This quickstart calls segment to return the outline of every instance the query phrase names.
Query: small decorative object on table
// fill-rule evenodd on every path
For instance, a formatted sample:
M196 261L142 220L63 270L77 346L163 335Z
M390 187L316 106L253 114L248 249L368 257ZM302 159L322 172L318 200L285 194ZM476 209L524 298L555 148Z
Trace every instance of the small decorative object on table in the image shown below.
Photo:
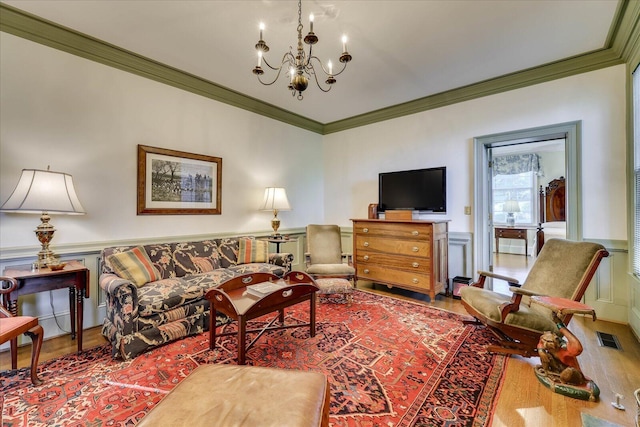
M48 267L53 271L58 271L63 270L67 263L62 261L61 262L59 258L53 257L51 257L45 260L45 262L47 267Z
M567 328L561 319L566 315L577 314L590 314L595 322L596 318L594 309L579 302L562 298L543 296L531 296L531 302L541 305L552 310L554 321L558 328L557 332L545 332L541 337L537 347L537 351L542 364L535 367L535 373L540 382L555 392L569 397L591 401L597 401L600 393L598 386L583 374L576 357L582 353L583 348L580 342Z
M58 263L48 264L48 267L53 271L58 271L63 270L66 265L66 263L64 262L56 262Z

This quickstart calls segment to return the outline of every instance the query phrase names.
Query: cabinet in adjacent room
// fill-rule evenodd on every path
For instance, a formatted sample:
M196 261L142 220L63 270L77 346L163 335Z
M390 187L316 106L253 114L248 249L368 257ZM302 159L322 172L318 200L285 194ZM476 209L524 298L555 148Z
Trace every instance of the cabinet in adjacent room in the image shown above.
M366 280L392 286L428 294L433 302L437 293L446 293L448 281L448 221L390 220L368 219L353 219L353 249L357 280Z

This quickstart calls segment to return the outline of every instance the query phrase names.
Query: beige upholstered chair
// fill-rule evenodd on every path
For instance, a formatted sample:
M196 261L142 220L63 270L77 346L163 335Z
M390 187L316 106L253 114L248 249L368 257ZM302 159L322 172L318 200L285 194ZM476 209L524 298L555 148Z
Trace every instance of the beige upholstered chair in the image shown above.
M1 302L0 307L0 344L10 341L10 346L12 369L17 369L17 337L24 334L30 337L32 341L31 368L31 380L34 385L38 385L43 382L37 377L37 367L44 334L42 326L39 325L38 318L29 316L12 316L9 310L8 303L8 295L18 287L18 283L15 279L8 277L0 277L0 284L8 283L9 287L1 286L0 291Z
M578 301L582 298L602 258L609 255L602 245L588 242L576 242L559 239L552 239L546 242L521 287L516 279L480 271L479 281L470 286L462 288L460 292L461 301L466 310L481 323L487 325L502 341L500 345L489 346L488 351L522 355L526 357L537 356L536 347L542 334L546 331L557 332L557 327L552 318L552 311L537 304L529 304L529 296L544 295ZM512 296L503 295L483 288L487 276L510 282ZM571 313L560 319L566 324L571 320Z
M343 253L342 249L340 227L336 225L323 225L311 224L306 227L306 235L307 249L305 254L306 268L306 272L315 279L340 278L346 279L353 284L355 274L355 270L352 264L352 255Z

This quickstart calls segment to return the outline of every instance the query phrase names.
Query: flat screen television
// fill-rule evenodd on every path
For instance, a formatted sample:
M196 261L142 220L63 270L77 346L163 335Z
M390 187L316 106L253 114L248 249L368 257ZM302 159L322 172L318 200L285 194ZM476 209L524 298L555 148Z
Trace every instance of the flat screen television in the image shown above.
M435 168L379 173L379 200L378 211L395 210L413 210L440 213L446 213L446 167L437 167Z

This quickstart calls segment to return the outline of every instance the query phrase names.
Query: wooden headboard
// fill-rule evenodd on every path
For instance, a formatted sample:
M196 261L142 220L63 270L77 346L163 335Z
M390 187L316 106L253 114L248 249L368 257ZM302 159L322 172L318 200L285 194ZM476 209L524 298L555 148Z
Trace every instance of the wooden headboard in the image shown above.
M540 209L540 222L566 221L565 208L566 204L565 189L565 178L560 176L560 178L550 181L544 192L541 185L539 195L540 201L539 205Z

